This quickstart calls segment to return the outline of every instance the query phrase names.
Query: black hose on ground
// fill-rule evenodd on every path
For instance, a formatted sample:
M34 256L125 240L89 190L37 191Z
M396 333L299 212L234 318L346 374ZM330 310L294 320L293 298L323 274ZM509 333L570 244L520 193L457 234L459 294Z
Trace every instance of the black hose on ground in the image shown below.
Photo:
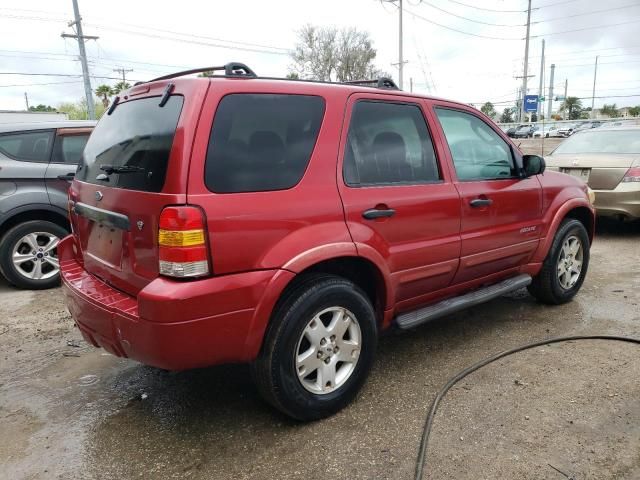
M427 447L435 415L440 404L443 398L446 394L454 385L467 376L485 366L507 356L530 349L551 344L571 341L586 340L598 340L617 341L638 344L640 344L640 339L630 337L602 335L576 335L578 336L557 337L517 347L513 349L502 352L480 361L473 365L461 371L449 380L443 388L438 393L433 401L423 429L415 471L415 480L422 480L425 467Z

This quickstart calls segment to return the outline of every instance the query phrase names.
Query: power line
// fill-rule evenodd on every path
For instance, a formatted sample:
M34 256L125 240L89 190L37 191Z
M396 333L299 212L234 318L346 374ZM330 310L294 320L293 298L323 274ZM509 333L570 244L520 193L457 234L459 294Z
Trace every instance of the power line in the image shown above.
M57 85L66 84L75 84L82 83L81 79L76 81L53 82L40 83L18 84L16 84L0 85L0 88L16 87L33 86Z
M432 4L425 0L421 0L420 4L425 4L435 9L452 16L471 22L479 24L491 26L506 27L522 27L526 25L522 24L502 24L486 22L470 18L460 15L451 12Z
M424 17L409 10L405 8L404 11L417 18L440 27L459 33L479 38L495 40L510 41L520 41L525 38L501 37L487 36L464 31L438 23L430 19Z
M527 11L525 10L504 10L500 9L500 10L485 8L460 2L456 0L447 0L449 1L456 4L466 7L484 11L486 11L498 13L524 13Z
M550 22L560 20L564 20L568 18L573 18L583 16L593 15L594 14L607 12L629 8L640 7L640 4L630 4L624 6L616 7L588 12L581 13L569 15L536 21L531 23L537 24L546 22Z
M638 18L633 20L625 22L621 22L617 23L600 25L595 26L569 30L557 32L554 32L532 36L532 38L537 38L542 37L562 34L588 30L605 28L606 27L616 26L635 23L640 22L640 18Z
M82 77L82 74L72 74L50 73L43 73L21 72L0 72L0 75L8 75L31 76L41 76L64 77ZM110 76L90 75L90 77L95 78L107 79L116 80L121 80L121 78L117 77ZM131 80L134 81L140 81L138 80Z

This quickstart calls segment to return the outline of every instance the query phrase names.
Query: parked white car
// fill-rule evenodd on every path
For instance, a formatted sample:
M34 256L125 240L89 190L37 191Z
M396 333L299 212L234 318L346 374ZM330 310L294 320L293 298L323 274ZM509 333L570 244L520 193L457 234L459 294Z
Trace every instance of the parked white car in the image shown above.
M548 138L553 135L553 134L557 128L556 126L545 126L544 129L540 129L535 131L533 134L533 138L539 138L543 137Z

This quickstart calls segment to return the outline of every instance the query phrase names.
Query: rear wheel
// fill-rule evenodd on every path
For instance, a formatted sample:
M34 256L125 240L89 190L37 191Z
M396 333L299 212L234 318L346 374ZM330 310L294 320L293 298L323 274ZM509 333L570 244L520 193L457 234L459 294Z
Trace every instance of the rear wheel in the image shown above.
M0 242L0 267L5 278L16 287L27 289L44 289L53 287L59 284L59 267L57 253L57 246L60 239L67 235L67 231L58 225L47 221L36 220L26 222L15 226L6 233Z
M575 219L565 219L560 225L541 271L533 280L529 288L530 293L540 301L549 304L561 304L570 301L577 293L581 287L587 272L589 261L589 250L590 246L588 234L583 224Z
M355 396L367 377L373 360L377 341L377 332L374 310L367 296L353 283L343 278L330 275L313 275L303 279L286 294L275 311L260 354L252 366L253 375L259 390L265 399L276 408L293 418L305 421L318 419L331 415L346 406Z

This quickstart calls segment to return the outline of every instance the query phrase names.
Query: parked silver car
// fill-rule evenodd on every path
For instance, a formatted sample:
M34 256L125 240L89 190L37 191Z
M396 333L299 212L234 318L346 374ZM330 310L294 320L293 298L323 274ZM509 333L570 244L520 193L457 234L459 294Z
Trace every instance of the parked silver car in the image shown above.
M74 175L85 145L96 122L88 121L64 121L23 124L0 124L0 269L5 278L16 287L35 289L51 288L59 283L59 270L56 247L59 240L69 232L67 216L67 189Z

